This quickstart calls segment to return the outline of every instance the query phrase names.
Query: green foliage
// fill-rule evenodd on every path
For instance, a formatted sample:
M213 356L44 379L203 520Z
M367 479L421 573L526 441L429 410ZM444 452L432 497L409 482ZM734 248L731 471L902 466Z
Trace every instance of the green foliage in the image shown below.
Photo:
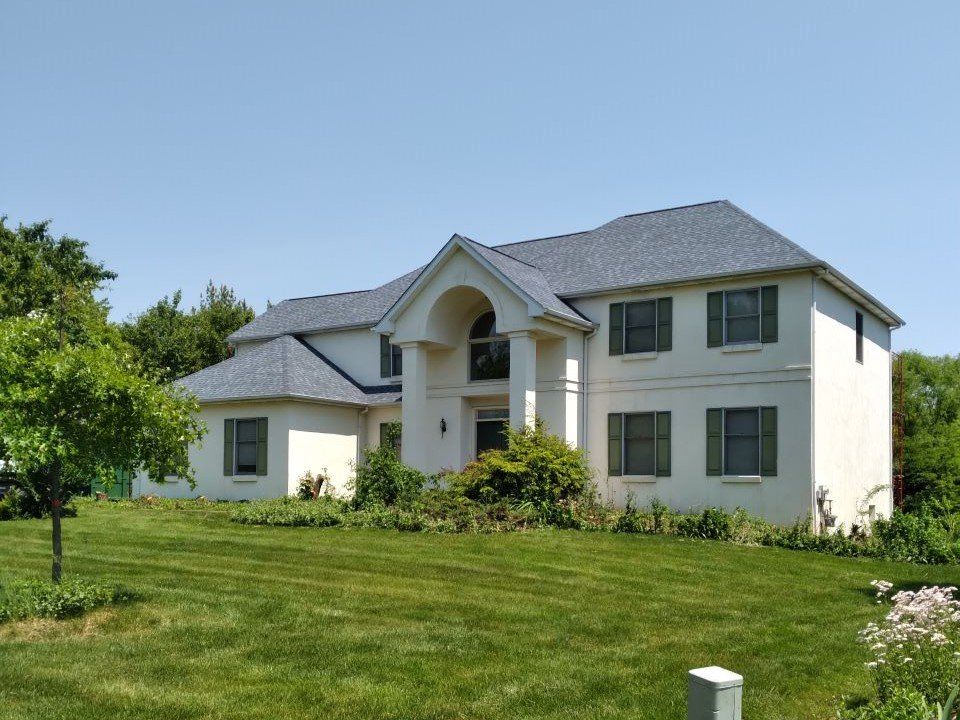
M36 617L60 619L78 615L96 607L127 601L134 597L130 591L120 586L78 579L67 578L58 584L54 584L33 580L16 581L5 585L0 585L0 622Z
M452 487L471 499L487 502L503 499L532 503L540 507L550 509L557 503L581 497L587 492L590 476L583 451L571 447L564 439L546 432L543 422L538 418L533 426L519 429L507 428L507 449L487 451L458 474L453 475L450 480Z
M915 351L902 352L904 374L905 488L910 506L915 507L931 503L946 512L960 512L960 356L927 356Z
M840 710L836 716L838 720L940 720L940 716L934 707L930 706L924 696L915 690L905 689L898 689L885 701L876 701L860 707Z
M0 219L0 319L23 316L39 311L51 311L56 308L65 309L65 329L68 335L74 338L84 330L82 319L91 315L105 317L106 305L93 299L93 292L102 288L104 282L116 278L115 274L87 256L87 243L65 236L54 238L49 232L50 221L18 226L15 230L6 226L4 216Z
M889 520L879 519L874 522L871 542L881 549L884 557L910 562L927 563L940 563L955 562L958 557L956 542L952 544L942 523L924 509L914 513L906 513L896 510Z
M178 290L172 297L164 297L153 306L139 315L124 322L120 327L121 336L136 349L140 363L164 380L173 380L187 375L228 358L229 350L226 337L253 319L254 313L244 300L236 298L234 291L225 285L217 286L210 281L199 306L186 311L181 308L182 292Z
M415 499L425 486L426 476L418 470L407 466L402 463L395 449L393 440L394 434L400 432L399 423L392 423L387 430L386 441L379 447L364 449L362 462L356 468L355 476L352 482L354 494L353 503L358 507L381 506L409 502Z
M43 314L0 321L0 437L9 459L20 474L21 484L42 482L46 469L59 465L72 490L85 486L93 476L111 481L116 467L143 468L154 478L167 471L192 480L192 471L187 460L185 443L198 439L203 431L196 402L176 387L159 385L151 378L142 376L127 348L122 343L71 344L59 347L57 329L53 320Z
M49 501L36 493L37 488L27 484L26 488L12 487L0 500L0 521L23 519L32 519L47 517L50 511ZM61 513L63 517L74 517L77 513L76 506L72 503L63 506Z
M255 501L237 504L231 511L231 520L236 523L253 525L295 526L324 527L342 525L346 507L346 502L327 496L323 496L315 500L303 500L291 497Z

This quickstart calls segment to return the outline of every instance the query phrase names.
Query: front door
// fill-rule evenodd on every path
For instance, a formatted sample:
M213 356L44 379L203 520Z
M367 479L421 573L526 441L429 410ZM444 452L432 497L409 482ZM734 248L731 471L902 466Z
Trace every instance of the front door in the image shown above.
M509 410L504 408L496 409L481 409L476 412L475 456L479 457L483 452L493 449L505 449L507 445L507 438L504 431L509 423Z

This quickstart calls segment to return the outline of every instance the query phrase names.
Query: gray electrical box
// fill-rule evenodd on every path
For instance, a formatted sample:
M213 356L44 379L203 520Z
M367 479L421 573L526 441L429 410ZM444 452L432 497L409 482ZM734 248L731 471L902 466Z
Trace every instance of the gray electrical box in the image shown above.
M742 694L743 680L742 676L717 666L710 666L689 671L688 679L688 707L687 716L688 720L741 720Z

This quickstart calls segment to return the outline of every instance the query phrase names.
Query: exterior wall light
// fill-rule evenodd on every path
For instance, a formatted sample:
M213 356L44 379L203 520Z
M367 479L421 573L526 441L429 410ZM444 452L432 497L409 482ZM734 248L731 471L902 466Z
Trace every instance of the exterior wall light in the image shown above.
M441 436L442 438L447 430L447 426L446 422L444 418L441 418L440 425Z

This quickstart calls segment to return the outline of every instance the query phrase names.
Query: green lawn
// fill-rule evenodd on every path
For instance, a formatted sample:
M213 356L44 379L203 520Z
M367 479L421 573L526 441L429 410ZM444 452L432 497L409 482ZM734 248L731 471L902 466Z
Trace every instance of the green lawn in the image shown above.
M142 601L64 622L34 621L0 626L0 719L232 718L280 719L313 718L683 718L686 670L714 663L745 675L745 719L829 718L834 696L869 690L855 633L880 611L867 591L870 579L883 578L905 584L960 582L960 569L846 560L812 554L675 539L566 532L536 532L495 536L421 535L369 530L268 528L231 525L221 512L132 510L98 505L65 522L66 572L121 581L142 593ZM6 576L47 576L49 523L25 521L0 523L0 571Z

